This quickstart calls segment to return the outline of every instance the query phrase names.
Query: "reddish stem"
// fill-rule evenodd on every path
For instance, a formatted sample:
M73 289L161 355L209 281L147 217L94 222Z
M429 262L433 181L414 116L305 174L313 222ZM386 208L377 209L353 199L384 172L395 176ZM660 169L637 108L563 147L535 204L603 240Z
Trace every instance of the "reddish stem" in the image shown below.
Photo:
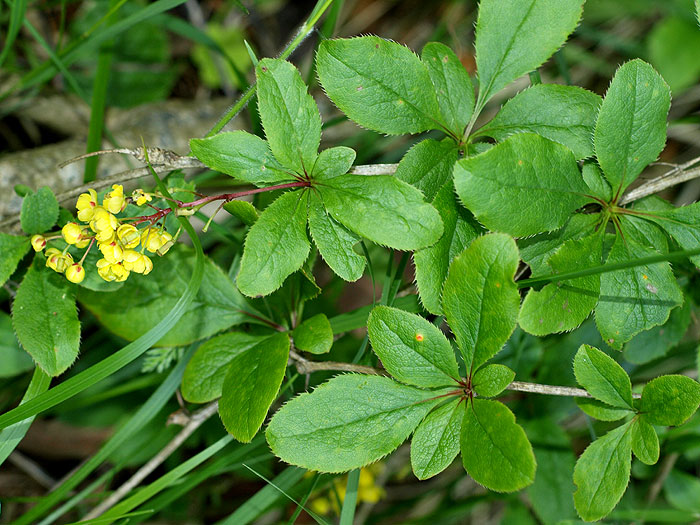
M227 202L240 197L259 193L281 189L285 189L299 187L306 187L310 186L310 181L299 181L273 186L253 189L240 192L208 196L194 201L185 203L178 201L178 207L183 208L190 208L218 200L223 200Z

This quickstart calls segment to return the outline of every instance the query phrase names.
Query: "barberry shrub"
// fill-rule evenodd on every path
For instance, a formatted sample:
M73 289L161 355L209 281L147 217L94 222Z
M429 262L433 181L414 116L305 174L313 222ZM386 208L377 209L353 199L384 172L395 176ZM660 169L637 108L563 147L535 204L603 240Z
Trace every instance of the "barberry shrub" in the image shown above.
M75 211L62 209L48 187L25 196L20 220L26 236L1 235L0 280L21 274L11 319L20 343L34 360L39 375L60 376L79 356L80 328L76 301L110 331L132 342L106 361L0 416L4 430L75 394L138 357L150 347L190 347L180 386L184 400L195 404L216 401L223 426L240 443L253 441L275 406L264 433L272 453L287 463L318 472L339 473L371 465L411 438L410 461L414 475L422 480L438 475L459 455L467 475L490 491L506 493L527 489L535 510L545 523L552 520L542 499L569 489L577 514L586 521L601 520L615 508L628 486L633 456L645 465L657 464L670 426L683 425L700 406L700 384L685 375L663 375L633 386L619 353L665 330L672 332L660 355L680 339L688 326L700 259L700 204L677 207L655 196L627 200L628 189L665 147L670 87L652 66L638 58L620 65L603 97L577 86L536 83L507 100L492 119L483 123L482 111L493 97L516 79L541 67L565 42L580 21L583 0L481 0L476 28L476 79L472 79L453 51L441 43L427 43L419 56L401 44L373 36L322 41L315 58L319 82L334 105L357 125L387 135L434 133L413 145L392 173L364 174L352 169L357 153L345 145L319 150L323 126L319 110L294 64L281 59L261 59L256 66L257 107L266 138L243 131L229 131L190 140L191 154L206 166L254 189L205 197L179 173L127 195L119 183L100 195L91 188L78 197ZM544 412L522 426L513 413L522 407L511 391L570 396L585 416L604 422L606 431L583 450L564 482L547 447L571 447L567 437ZM381 298L348 316L304 315L304 307L321 293L313 272L323 263L341 280L353 283L372 270L369 244L392 254ZM568 332L578 348L569 365L580 388L517 381L539 377L515 356L522 342ZM248 230L244 240L233 236L230 272L226 273L207 257L186 217L217 201ZM366 326L367 336L353 363L326 361L337 334ZM305 393L290 397L294 366L298 371L345 370ZM414 261L416 294L398 294L409 253ZM539 374L566 382L570 369ZM32 247L36 253L28 268L19 264ZM643 361L644 350L626 354L631 362ZM194 247L175 243L185 230ZM256 194L256 206L238 198ZM393 268L394 250L405 254Z

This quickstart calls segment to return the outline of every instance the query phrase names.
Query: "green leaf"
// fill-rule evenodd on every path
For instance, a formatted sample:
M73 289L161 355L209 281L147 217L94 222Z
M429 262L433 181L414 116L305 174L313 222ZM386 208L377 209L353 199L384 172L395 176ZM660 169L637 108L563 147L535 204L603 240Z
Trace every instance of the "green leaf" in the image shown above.
M664 488L665 496L668 501L673 507L695 513L700 513L700 480L695 476L690 475L677 469L672 469L664 483Z
M436 209L424 201L423 196L419 191L408 184L390 176L371 176L343 175L326 181L316 186L319 190L324 204L332 217L355 233L379 244L402 250L416 250L433 244L442 236L443 224Z
M214 337L201 345L188 363L183 376L181 389L184 400L194 403L204 403L212 401L221 396L223 383L228 370L228 366L232 359L248 350L263 340L265 338L240 332L233 332Z
M700 76L700 64L696 58L696 52L700 47L700 33L696 24L684 17L676 16L668 16L652 27L647 41L650 61L668 83L672 91L676 95L695 84Z
M515 378L515 372L506 366L499 364L490 364L478 369L474 375L472 382L473 389L479 396L486 397L494 397L501 393Z
M236 280L239 290L244 294L250 296L267 295L279 288L287 277L301 267L309 254L310 246L306 231L307 209L307 199L305 193L292 191L283 194L269 206L263 212L247 234L239 273Z
M23 236L15 236L0 232L0 253L2 253L2 257L0 257L0 286L4 284L14 272L20 261L28 251L30 247L30 243L28 238Z
M257 220L259 216L257 209L248 201L240 200L233 200L224 204L224 208L227 212L236 217L244 224L251 227Z
M666 375L654 379L645 385L642 395L640 409L643 419L649 423L656 425L673 426L681 425L695 413L700 403L700 384L687 376L675 375Z
M45 267L43 257L37 255L17 291L12 307L12 319L14 328L21 345L32 357L37 364L50 376L58 376L70 367L77 357L80 343L80 325L75 304L75 295L69 282L61 275Z
M464 407L456 399L437 408L429 413L416 429L411 442L410 453L412 470L418 479L423 480L430 478L440 473L451 464L459 452L460 444L460 432L464 414Z
M258 108L270 147L275 157L283 166L293 169L299 174L310 174L316 160L321 136L321 118L314 99L309 94L299 72L292 64L281 59L264 58L256 66Z
M338 146L324 150L319 154L311 174L312 178L318 180L330 179L347 173L355 160L356 154L354 150L350 148L342 146Z
M531 484L535 478L536 463L532 447L523 429L515 421L515 415L503 404L496 401L477 399L472 399L468 404L462 425L460 442L463 464L468 474L478 483L495 492L515 492Z
M353 251L353 246L359 242L359 238L329 216L317 195L310 196L308 221L310 233L321 255L330 268L344 280L352 282L357 280L363 275L365 264L365 258Z
M673 237L680 246L685 250L691 250L700 248L700 201L690 205L666 210L652 211L646 218L656 223ZM690 260L700 269L700 255L690 257Z
M219 402L219 413L222 421L228 432L241 442L250 442L260 428L272 403L276 397L285 375L289 354L289 337L282 332L267 338L234 357L229 364L222 388L222 396Z
M320 354L327 353L330 349L333 343L333 331L326 315L321 313L313 316L304 321L293 330L292 335L294 341L294 345L297 349L314 354Z
M631 383L629 377L622 367L610 357L601 351L591 346L583 344L579 349L574 359L574 372L577 382L583 387L595 398L614 407L623 408L634 410L631 387Z
M441 43L435 42L430 42L423 47L421 58L427 69L431 80L435 88L437 100L442 116L442 121L446 123L448 128L458 137L462 136L473 114L475 101L474 88L470 76L454 52L448 47Z
M631 447L634 454L639 460L648 465L653 465L658 461L660 452L658 436L653 426L642 419L638 419L632 423L631 438Z
M438 129L441 124L434 118L440 114L433 86L425 66L411 50L399 44L373 36L364 36L359 38L327 40L321 42L317 55L317 68L320 82L328 96L343 113L362 126L383 133L392 135L396 134L417 133L431 129Z
M266 436L273 453L288 463L323 472L343 472L364 466L380 459L394 450L406 439L439 400L427 401L434 397L436 393L402 385L386 377L348 374L338 376L318 387L311 393L304 393L285 404L274 416L267 427Z
M631 464L631 439L630 424L628 423L611 431L588 446L577 462L574 471L574 481L578 490L574 493L574 502L579 515L586 521L597 521L609 514L617 504L625 491L629 480Z
M596 324L605 342L613 348L621 349L622 345L638 333L664 323L668 319L671 309L681 304L684 299L668 262L664 262L604 273L601 277L601 289L599 303L596 309ZM618 235L607 259L608 264L656 255L657 253L638 244L630 239L625 240Z
M237 130L218 134L208 138L190 140L190 147L194 155L211 169L230 175L238 179L260 186L294 180L293 176L274 158L268 144L265 140L244 131Z
M578 87L553 84L538 84L519 93L507 102L493 119L474 135L479 136L485 135L501 141L516 133L535 133L570 148L577 159L593 156L592 136L596 119L602 99L596 94Z
M666 138L666 120L670 104L670 89L663 79L650 65L638 59L626 63L618 69L604 98L595 128L594 141L595 152L602 170L618 196L628 185L635 180L644 167L656 159L664 147Z
M423 193L427 201L432 202L440 190L449 180L451 192L451 179L455 161L458 159L458 149L452 140L448 139L441 141L426 139L413 146L402 158L395 173L395 177L412 185Z
M397 309L384 306L378 306L372 310L367 323L368 334L373 348L386 370L398 380L404 383L421 387L436 387L455 385L459 378L459 371L452 347L440 329L420 316Z
M35 193L27 194L24 198L22 204L20 219L22 230L28 234L38 234L48 232L56 223L58 219L59 209L58 201L51 190L48 186L40 187Z
M544 335L572 330L576 328L586 319L596 306L600 289L600 275L596 274L570 280L554 282L546 285L539 291L531 289L523 302L519 317L519 324L526 331L534 335ZM547 260L553 274L601 265L602 259L602 238L600 234L594 234L580 239L568 240Z
M588 161L584 163L582 170L582 175L585 182L590 190L592 195L600 198L607 202L611 201L613 197L612 193L612 189L607 181L604 177L600 169L596 163Z
M505 232L515 236L525 236L557 229L564 225L570 214L588 201L584 196L588 192L571 149L532 133L518 133L480 155L457 161L454 172L456 191L462 202L488 229Z
M443 294L443 308L446 318L464 358L468 370L475 370L500 350L515 329L520 302L520 296L513 280L519 261L518 251L513 239L503 234L489 234L478 238L452 262L445 284Z
M192 250L178 243L162 258L154 258L154 268L148 276L131 275L119 292L105 294L81 288L78 295L79 302L96 316L107 329L127 340L136 340L158 324L163 318L178 302L195 268L195 258ZM187 308L182 318L158 340L155 346L182 346L207 337L247 320L244 311L252 311L233 284L220 268L209 259L205 259L202 283L195 299Z
M531 0L523 1L484 0L480 3L475 35L476 60L480 87L476 107L477 115L491 97L512 81L542 65L566 40L568 36L575 28L581 16L583 0Z
M439 241L432 246L414 252L415 277L421 301L426 309L431 313L439 316L442 312L442 293L443 285L447 276L449 266L453 259L467 247L483 230L468 210L458 204L451 181L443 186L436 196L432 204L438 211L443 222L444 228L443 234Z
M21 349L13 329L10 316L4 312L0 312L0 378L7 378L15 376L34 368L34 364L31 358L26 352Z
M634 413L631 409L620 408L611 406L596 399L586 398L580 397L575 400L579 408L586 414L601 421L616 421Z

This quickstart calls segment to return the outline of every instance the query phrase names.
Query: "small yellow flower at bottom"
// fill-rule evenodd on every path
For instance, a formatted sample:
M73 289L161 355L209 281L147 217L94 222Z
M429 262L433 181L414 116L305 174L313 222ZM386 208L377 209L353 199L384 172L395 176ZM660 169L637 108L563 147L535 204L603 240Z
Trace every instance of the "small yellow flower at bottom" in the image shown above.
M73 259L70 253L63 254L61 251L55 248L48 248L45 254L47 259L46 262L46 266L59 273L64 273L67 268L73 263Z
M124 256L123 265L127 270L146 275L153 269L153 263L149 257L134 250L129 249L124 251Z
M150 252L154 253L158 250L163 246L163 242L161 234L157 231L152 229L144 229L141 235L141 242L144 247Z
M99 248L104 258L111 264L116 264L122 261L124 257L124 252L122 248L116 241L113 241L108 243L100 243Z
M106 281L110 282L114 281L119 282L126 280L130 273L121 263L113 264L105 259L101 259L97 261L96 265L98 269L98 274Z
M45 237L42 235L36 234L38 235L33 235L31 239L31 244L33 248L36 252L42 251L46 246L47 243Z
M85 276L85 271L82 265L75 263L68 267L65 271L66 278L71 282L78 284L84 280Z

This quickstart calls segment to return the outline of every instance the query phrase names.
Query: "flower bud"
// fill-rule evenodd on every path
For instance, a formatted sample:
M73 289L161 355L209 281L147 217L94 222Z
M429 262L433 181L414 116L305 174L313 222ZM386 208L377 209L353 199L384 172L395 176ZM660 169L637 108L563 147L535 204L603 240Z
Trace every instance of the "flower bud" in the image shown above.
M71 282L78 284L84 280L85 276L85 271L82 265L76 263L69 266L65 271L66 278Z
M79 196L76 205L78 212L77 216L80 221L87 222L93 219L94 210L97 206L97 195L95 190L89 189L88 193L84 193Z
M46 246L46 240L44 236L42 235L37 234L32 236L31 240L31 244L33 248L36 252L42 251Z
M82 230L81 226L74 222L69 222L62 228L61 232L64 239L66 243L71 244L75 244L82 240Z
M139 245L140 239L140 234L136 227L132 225L128 224L122 224L117 230L117 237L121 242L124 247L128 249L134 248Z

